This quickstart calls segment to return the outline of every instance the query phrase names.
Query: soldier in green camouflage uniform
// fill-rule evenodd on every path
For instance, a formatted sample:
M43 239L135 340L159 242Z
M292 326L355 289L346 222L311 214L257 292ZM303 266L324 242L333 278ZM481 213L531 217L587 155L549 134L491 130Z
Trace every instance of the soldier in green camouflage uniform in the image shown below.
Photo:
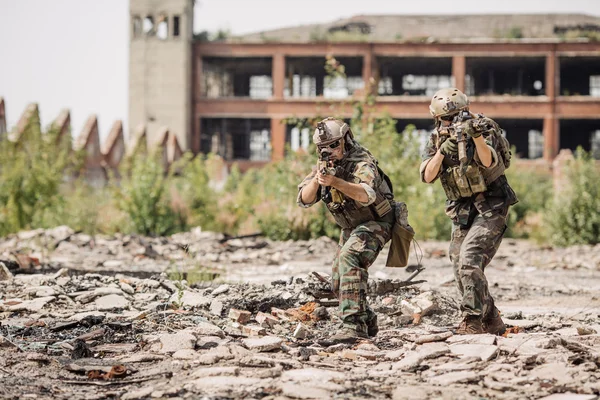
M432 99L430 110L436 122L436 127L427 144L420 170L422 182L431 183L439 178L448 198L446 205L446 214L452 219L453 227L449 253L459 291L462 296L461 309L464 318L456 333L473 334L484 333L501 334L506 330L488 288L488 283L484 271L498 249L505 231L509 207L517 202L516 195L508 183L504 171L510 164L510 152L508 142L504 138L496 122L481 115L475 115L468 112L468 98L456 88L438 90ZM463 135L460 141L465 147L460 152L457 131Z
M332 288L339 300L339 309L342 327L331 339L335 342L351 342L361 337L375 336L378 329L376 315L368 306L367 297L368 268L372 265L384 245L390 240L394 214L391 210L392 191L391 185L377 165L377 161L369 151L356 142L347 124L342 121L331 118L327 118L318 124L313 139L321 156L327 152L331 160L329 168L319 164L300 184L297 202L300 207L309 207L322 200L335 218L337 224L342 228L337 252L332 269Z

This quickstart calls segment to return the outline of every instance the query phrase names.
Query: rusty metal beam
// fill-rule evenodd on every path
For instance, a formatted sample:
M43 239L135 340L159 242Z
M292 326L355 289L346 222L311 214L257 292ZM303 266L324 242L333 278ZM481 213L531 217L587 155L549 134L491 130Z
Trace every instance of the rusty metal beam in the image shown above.
M196 102L196 117L264 118L309 117L317 115L334 115L346 117L351 117L353 109L349 101L333 101L320 98L273 100L255 100L244 98L222 98L220 99L201 99ZM553 114L551 101L546 96L532 97L506 98L502 96L473 96L471 109L475 112L480 112L494 118L543 119ZM428 110L429 98L418 96L411 98L399 96L379 97L372 111L379 114L386 112L395 118L412 119L430 118ZM556 106L556 115L560 118L586 118L597 119L600 114L600 99L592 98L583 98L572 99L559 97Z
M328 54L333 54L337 56L363 56L371 51L374 56L417 56L421 57L434 56L450 56L462 54L468 56L504 57L509 56L542 56L552 51L556 51L560 55L564 54L573 55L581 54L590 55L600 55L600 42L574 43L539 42L528 42L448 43L232 43L198 42L193 44L196 56L234 57L269 56L276 54L283 54L287 56L324 56Z

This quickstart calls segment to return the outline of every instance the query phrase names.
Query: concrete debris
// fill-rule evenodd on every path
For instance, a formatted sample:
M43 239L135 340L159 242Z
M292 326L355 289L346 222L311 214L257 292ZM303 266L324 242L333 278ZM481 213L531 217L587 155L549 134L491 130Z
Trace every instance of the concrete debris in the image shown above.
M461 316L445 242L422 242L425 270L418 276L428 282L406 285L406 271L382 268L387 248L370 270L368 289L369 304L378 315L379 335L352 345L327 342L329 335L339 327L337 303L327 274L336 243L329 239L277 243L257 236L231 239L216 233L195 230L165 238L148 238L131 235L97 236L93 238L61 227L50 230L35 230L0 240L0 398L51 398L72 400L90 398L282 398L505 398L594 399L600 391L600 321L597 310L600 305L599 246L541 250L524 241L505 240L487 273L496 302L511 331L504 335L453 335ZM551 269L538 260L550 261Z

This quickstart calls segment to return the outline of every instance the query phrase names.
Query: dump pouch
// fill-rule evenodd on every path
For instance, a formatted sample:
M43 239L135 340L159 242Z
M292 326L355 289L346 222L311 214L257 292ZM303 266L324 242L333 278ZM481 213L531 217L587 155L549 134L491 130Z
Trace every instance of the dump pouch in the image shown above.
M393 202L393 206L395 217L395 221L392 228L392 233L390 247L387 260L386 261L386 267L399 268L405 267L408 265L408 261L410 250L410 245L414 237L415 233L413 229L408 223L408 210L405 203L401 202Z

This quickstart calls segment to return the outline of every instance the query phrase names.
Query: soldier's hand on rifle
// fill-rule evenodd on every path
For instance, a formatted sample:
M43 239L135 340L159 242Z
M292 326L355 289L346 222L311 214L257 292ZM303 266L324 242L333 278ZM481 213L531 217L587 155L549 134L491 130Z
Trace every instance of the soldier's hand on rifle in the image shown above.
M463 123L463 131L472 138L476 138L481 136L481 132L480 132L473 127L473 120L468 120Z
M320 170L317 174L317 178L318 182L321 186L335 186L335 183L338 178L332 175L328 174L322 174Z
M455 138L450 137L444 141L440 147L440 151L443 155L448 156L454 155L458 153L458 147L457 142Z

